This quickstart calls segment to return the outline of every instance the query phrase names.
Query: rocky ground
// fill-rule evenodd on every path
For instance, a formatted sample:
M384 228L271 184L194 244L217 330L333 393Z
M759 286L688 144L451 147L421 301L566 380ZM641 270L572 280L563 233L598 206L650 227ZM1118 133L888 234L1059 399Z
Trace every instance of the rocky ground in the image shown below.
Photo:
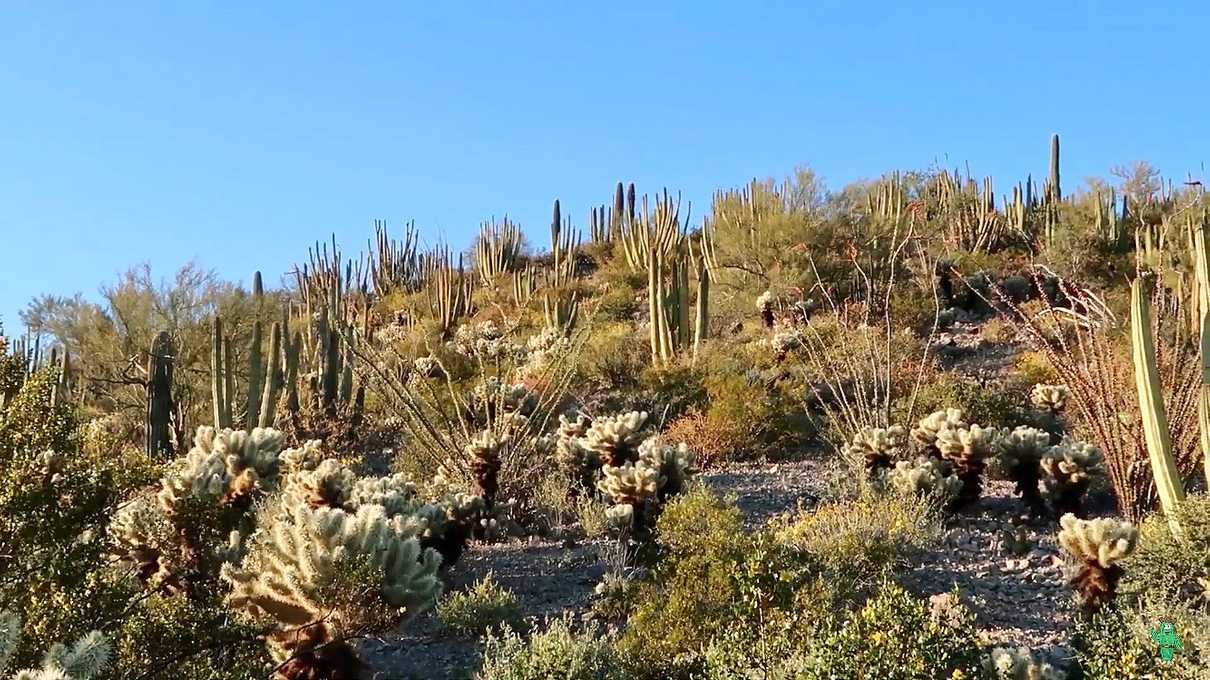
M948 518L941 542L914 558L898 579L919 596L936 596L958 588L962 601L975 613L978 630L992 644L1029 646L1046 650L1053 661L1064 665L1071 607L1070 591L1066 588L1054 523L1032 523L1022 520L1025 510L1009 482L989 481L979 502L961 514ZM559 540L533 538L509 543L473 546L449 574L448 591L465 587L490 572L517 595L524 617L537 620L568 614L582 618L590 609L593 586L620 561L608 542ZM705 483L720 493L734 497L752 529L778 514L814 505L829 494L827 465L816 460L794 462L737 464L703 474ZM479 643L444 632L436 616L430 612L404 626L399 636L365 642L367 655L376 671L371 678L467 678L479 664ZM1015 343L992 342L981 336L978 324L960 323L938 337L938 355L948 368L979 379L993 379L1008 368L1019 349Z

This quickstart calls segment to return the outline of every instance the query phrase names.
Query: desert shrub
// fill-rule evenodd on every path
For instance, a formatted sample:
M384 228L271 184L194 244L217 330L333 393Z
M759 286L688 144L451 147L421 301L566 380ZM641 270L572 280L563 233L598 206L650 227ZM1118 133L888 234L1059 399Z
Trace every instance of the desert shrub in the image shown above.
M444 625L459 635L476 637L494 629L509 628L519 628L521 621L517 599L514 593L496 582L491 572L465 590L449 593L437 602L436 611L439 618Z
M653 420L660 424L671 422L691 409L702 406L708 397L708 393L705 382L707 376L700 370L688 363L671 363L673 364L646 367L639 375L639 397L644 409L652 413Z
M1015 385L988 385L945 371L940 371L926 379L915 401L913 411L917 414L926 414L948 408L960 408L967 421L986 427L1014 427L1024 421L1028 400L1028 391ZM893 407L893 420L902 422L906 419L908 400L900 400Z
M798 677L809 679L842 678L893 678L907 680L935 680L939 678L978 678L981 673L981 657L973 615L958 606L945 617L932 617L928 605L892 583L883 585L876 596L858 610L850 613L840 626L826 634L814 645L810 657Z
M729 555L739 550L744 541L743 514L735 505L734 499L722 498L702 485L698 485L668 503L657 524L657 538L662 549L674 560L695 555Z
M1140 525L1140 534L1135 553L1122 562L1125 573L1120 592L1130 597L1159 596L1173 600L1201 602L1210 610L1210 496L1202 495L1188 497L1177 512L1183 535L1181 540L1175 538L1165 517L1157 512L1148 518Z
M940 534L940 512L936 506L908 494L878 494L870 492L852 499L824 504L810 511L801 512L782 519L775 525L774 532L779 540L797 550L814 556L830 582L841 584L852 590L870 585L888 574L918 550L930 545Z
M1192 680L1204 678L1208 668L1193 644L1191 633L1196 634L1200 627L1202 638L1209 620L1205 616L1191 627L1186 621L1177 622L1173 611L1155 611L1150 619L1143 610L1127 607L1111 607L1088 619L1076 620L1073 634L1073 644L1076 662L1086 680L1131 680L1139 678L1153 678L1157 680ZM1161 621L1177 624L1176 631L1184 649L1176 652L1170 664L1160 659L1158 643L1151 638L1151 629L1158 630ZM1203 640L1202 651L1210 649Z
M576 632L569 618L554 619L545 630L536 633L527 639L511 629L507 629L498 634L489 633L485 643L482 666L475 676L476 680L621 680L628 677L608 635L593 627Z
M636 289L623 280L611 283L607 289L603 291L596 301L596 314L604 320L630 322L643 307L637 295Z
M147 677L184 677L202 680L241 680L251 677L263 677L273 665L257 635L259 630L232 620L229 611L220 605L195 602L182 595L152 594L131 610L114 633L114 676L123 680L136 680Z
M630 388L637 384L638 375L650 362L650 347L630 322L616 322L597 326L589 335L577 370L585 378L607 389Z

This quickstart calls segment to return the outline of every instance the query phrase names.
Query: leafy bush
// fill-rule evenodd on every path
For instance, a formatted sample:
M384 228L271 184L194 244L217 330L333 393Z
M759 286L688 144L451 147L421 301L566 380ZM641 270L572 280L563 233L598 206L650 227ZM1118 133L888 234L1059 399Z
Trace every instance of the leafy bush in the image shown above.
M475 637L493 629L518 628L521 622L517 598L514 593L496 582L490 572L468 589L450 593L438 601L436 611L441 622L459 635Z
M499 634L489 633L485 641L483 666L474 677L478 680L621 680L630 676L623 672L623 667L608 635L593 627L576 633L570 620L566 617L552 621L546 630L534 634L528 640L509 628Z
M1126 573L1121 585L1121 594L1131 597L1146 595L1159 596L1173 600L1210 602L1210 495L1189 496L1176 513L1183 531L1183 540L1178 540L1172 535L1168 522L1162 514L1156 513L1146 519L1140 527L1140 536L1135 553L1121 563Z
M1014 385L986 385L960 376L951 372L939 371L927 377L915 401L913 412L918 415L948 408L957 408L962 410L967 421L987 427L1014 427L1024 422L1028 401L1028 393ZM908 401L904 399L895 404L892 421L899 422L905 420Z
M966 611L958 610L943 618L932 618L928 605L894 584L886 583L865 606L849 615L842 624L819 640L799 676L805 680L840 678L894 678L898 680L924 680L972 678L980 677L981 661L973 615Z

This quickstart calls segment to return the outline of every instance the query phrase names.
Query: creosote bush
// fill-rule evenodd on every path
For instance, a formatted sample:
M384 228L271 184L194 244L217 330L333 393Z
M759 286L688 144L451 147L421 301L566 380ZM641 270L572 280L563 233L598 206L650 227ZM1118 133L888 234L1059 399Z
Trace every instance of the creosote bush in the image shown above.
M460 635L476 637L492 630L519 629L521 622L517 599L513 592L495 582L494 575L490 572L467 589L449 593L437 602L436 612L443 625Z

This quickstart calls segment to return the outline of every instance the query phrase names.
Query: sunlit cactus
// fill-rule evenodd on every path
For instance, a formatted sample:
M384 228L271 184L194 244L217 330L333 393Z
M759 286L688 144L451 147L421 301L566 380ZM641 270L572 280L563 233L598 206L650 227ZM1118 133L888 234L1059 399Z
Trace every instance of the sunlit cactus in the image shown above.
M581 446L594 453L606 464L615 467L637 460L639 446L649 435L644 429L648 416L647 412L633 411L625 414L598 418L593 421L581 441Z
M1055 668L1033 651L1025 647L995 647L983 661L984 670L996 680L1065 680L1066 673Z
M499 489L499 473L502 463L500 456L501 451L508 443L508 438L495 435L491 432L485 430L471 440L465 447L465 452L468 457L477 492L482 496L488 508L492 507Z
M93 680L108 669L112 660L112 645L100 631L91 631L69 645L58 643L52 645L43 658L40 668L21 670L12 675L13 680ZM7 676L8 666L21 639L21 618L10 611L0 610L0 675Z
M584 446L582 440L587 433L592 421L586 415L578 414L572 419L562 413L559 417L559 425L556 431L555 458L561 470L569 477L573 484L573 493L592 489L603 461L597 452Z
M160 502L167 508L173 507L184 498L218 499L225 503L232 503L249 499L253 493L275 478L278 470L278 457L283 441L283 433L267 428L256 428L249 432L203 426L198 428L193 447L164 479L159 496Z
M774 325L774 307L775 297L771 291L766 290L757 297L755 305L756 309L762 320L763 325L767 328L771 329Z
M1031 391L1030 399L1032 404L1036 407L1052 414L1057 414L1065 410L1068 401L1070 397L1070 389L1064 385L1036 384Z
M842 454L850 461L861 461L866 471L870 473L889 468L906 455L909 447L908 431L902 426L894 425L887 428L865 428L856 432L850 442L843 447Z
M1042 490L1056 515L1068 513L1079 514L1084 497L1094 476L1102 473L1103 455L1099 449L1091 444L1067 439L1052 448L1040 459L1041 482Z
M939 432L944 429L958 429L965 428L967 424L963 418L963 412L956 408L947 408L933 413L920 420L915 428L911 430L912 439L925 449L934 452L939 452L936 446L936 442Z
M1082 520L1069 513L1062 516L1060 520L1061 529L1058 536L1059 545L1080 563L1068 581L1079 597L1082 610L1089 614L1098 612L1113 599L1123 571L1117 562L1133 553L1137 543L1138 529L1131 523L1110 518Z
M151 497L145 496L136 498L118 510L109 526L108 533L119 553L119 558L133 565L141 582L153 589L163 588L173 593L180 589L179 575L185 568L178 545L178 529L160 505Z
M390 625L379 617L418 611L431 605L441 588L437 574L441 559L436 551L422 548L418 540L401 532L399 518L389 519L380 506L366 505L352 513L337 509L296 505L254 538L242 565L224 564L221 575L233 587L227 605L274 629L266 637L274 660L289 663L281 672L284 677L353 677L358 661L345 642L345 637L365 628ZM366 588L378 598L383 608L366 600Z
M962 480L963 485L957 500L958 505L965 505L978 499L982 489L982 475L988 458L995 454L997 443L997 430L971 425L969 427L959 428L948 427L937 433L935 445L941 456L954 464L957 476Z
M684 490L695 471L693 467L694 457L685 443L674 446L659 443L656 438L652 437L639 446L639 463L657 471L658 498L661 502L671 496L679 494Z
M413 367L417 374L424 378L434 379L445 377L445 371L443 366L437 358L431 356L417 357L413 362Z
M955 475L952 464L947 461L930 456L919 456L913 461L898 461L887 473L887 481L891 487L902 493L933 497L944 503L950 503L959 496L964 482Z
M285 492L292 496L293 501L304 503L312 507L342 507L347 505L358 480L357 476L344 464L333 458L322 460L313 470L301 470L286 476Z
M1045 511L1039 488L1041 460L1051 450L1050 433L1027 426L1019 426L1010 431L1005 431L1000 438L997 450L997 462L1002 471L1016 484L1016 489L1033 514L1037 515Z

